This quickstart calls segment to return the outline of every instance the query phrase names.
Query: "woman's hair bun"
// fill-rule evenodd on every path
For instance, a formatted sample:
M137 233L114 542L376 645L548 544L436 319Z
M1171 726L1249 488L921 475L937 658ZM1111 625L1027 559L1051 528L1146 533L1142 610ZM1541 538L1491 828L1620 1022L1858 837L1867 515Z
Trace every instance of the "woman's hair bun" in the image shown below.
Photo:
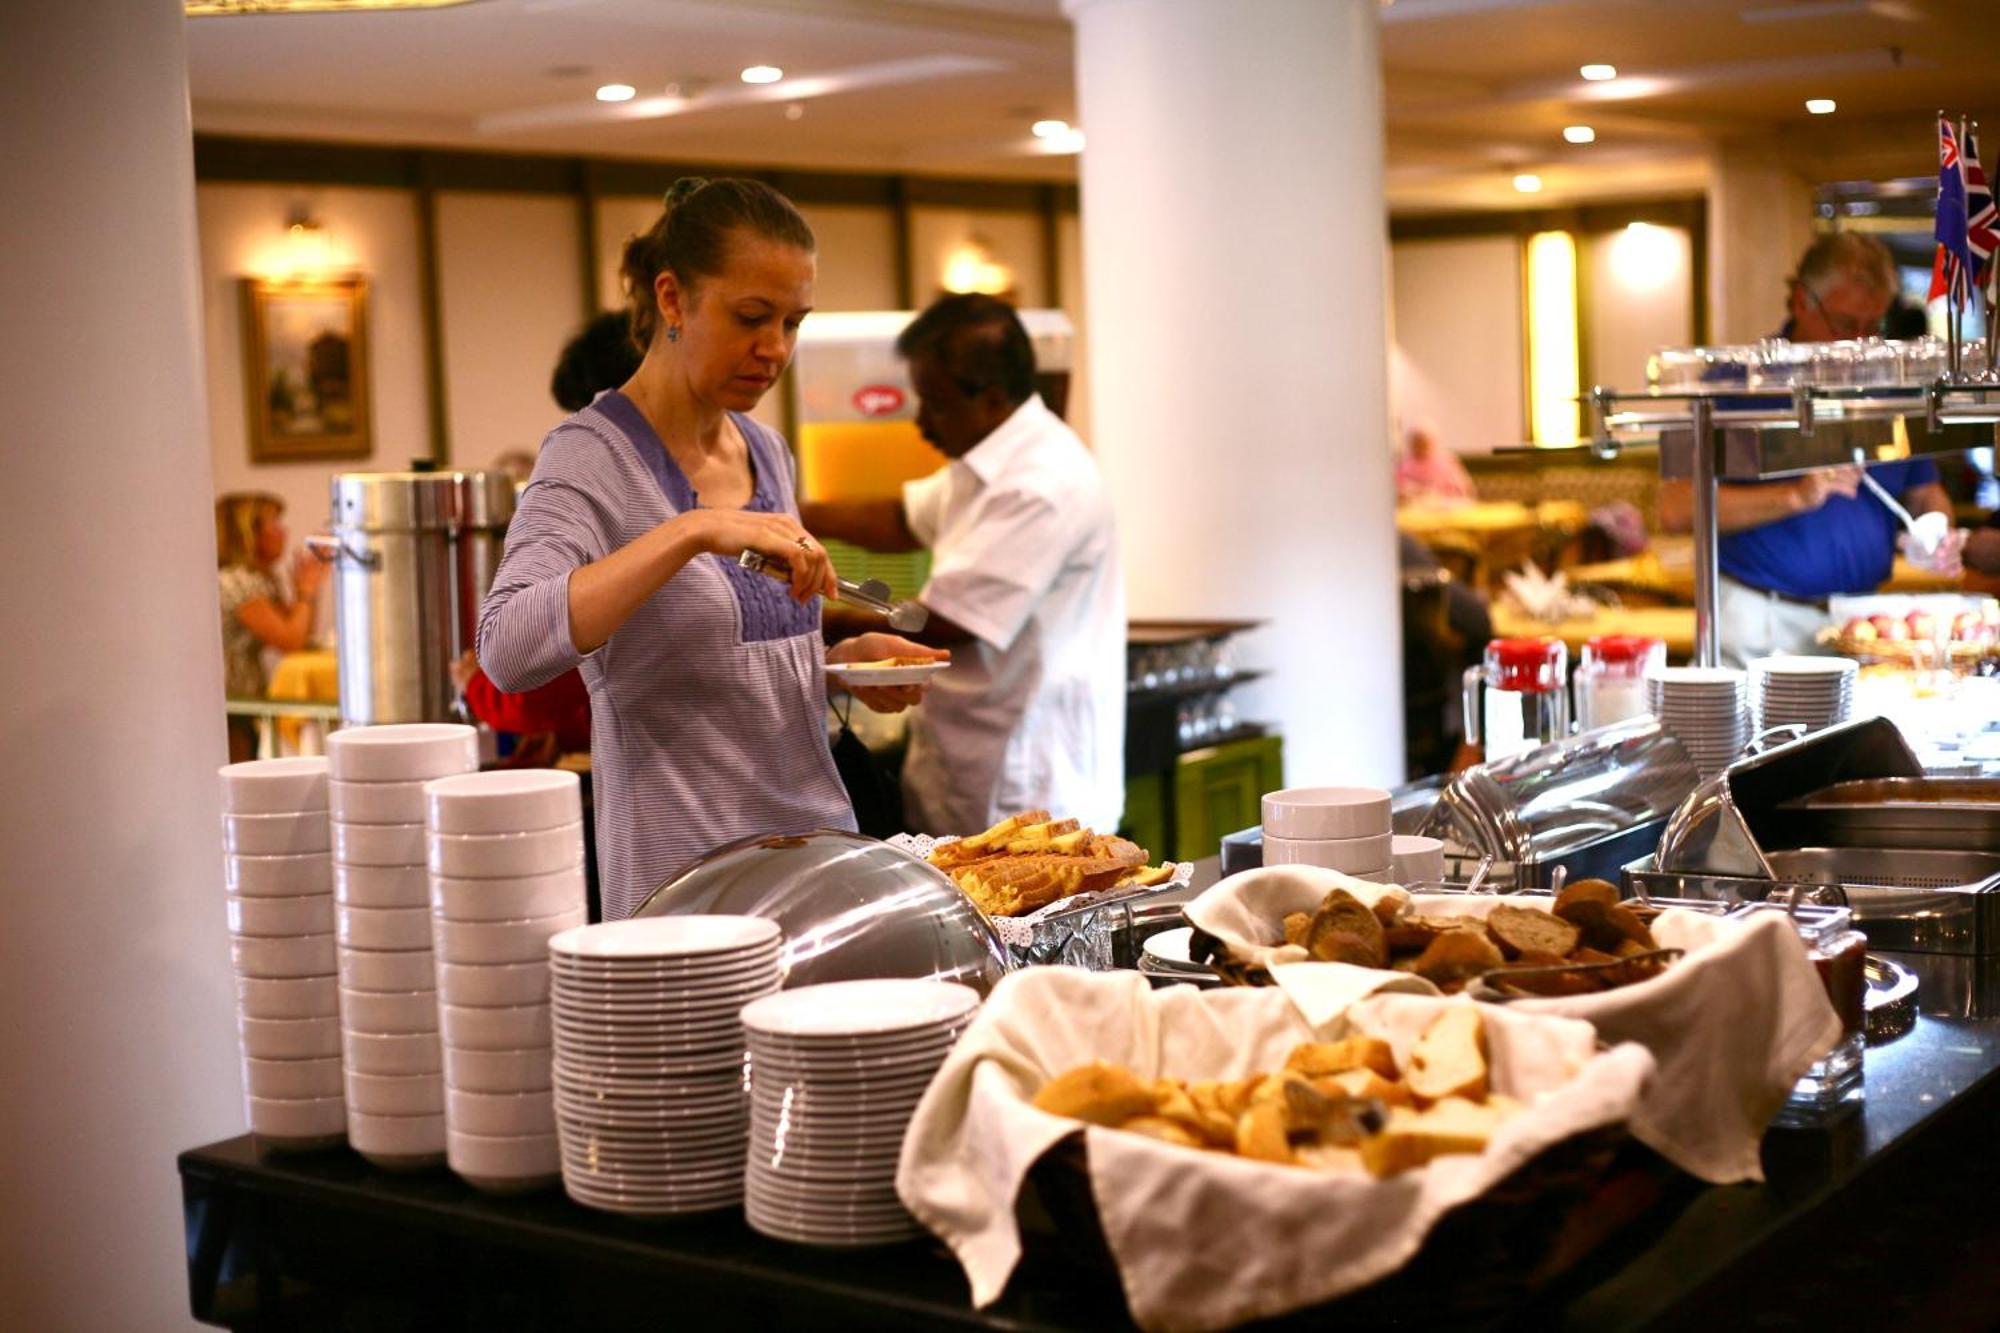
M663 198L663 206L670 211L709 183L707 178L692 176L679 178L670 186Z

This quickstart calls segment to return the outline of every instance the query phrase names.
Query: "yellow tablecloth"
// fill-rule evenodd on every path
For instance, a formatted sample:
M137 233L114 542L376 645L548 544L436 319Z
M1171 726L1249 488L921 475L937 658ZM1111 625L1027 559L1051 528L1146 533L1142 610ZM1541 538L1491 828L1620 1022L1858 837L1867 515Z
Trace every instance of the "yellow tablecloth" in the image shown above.
M1545 527L1564 528L1581 527L1587 516L1587 508L1580 503L1569 501L1549 501L1530 506L1514 502L1478 502L1454 506L1414 505L1397 509L1396 519L1399 531L1421 538L1457 532L1470 536L1488 536Z
M1573 662L1584 643L1594 636L1619 634L1649 636L1664 640L1670 658L1685 659L1692 655L1695 635L1694 609L1681 607L1630 608L1606 608L1589 617L1552 623L1535 620L1503 603L1496 603L1490 611L1495 634L1501 637L1558 637L1567 644Z
M1564 571L1572 585L1598 584L1691 600L1695 589L1691 547L1685 550L1668 549L1664 555L1651 551L1626 559L1572 567ZM1877 590L1884 593L1923 593L1963 591L1963 577L1948 577L1917 567L1899 555L1895 560L1890 579Z

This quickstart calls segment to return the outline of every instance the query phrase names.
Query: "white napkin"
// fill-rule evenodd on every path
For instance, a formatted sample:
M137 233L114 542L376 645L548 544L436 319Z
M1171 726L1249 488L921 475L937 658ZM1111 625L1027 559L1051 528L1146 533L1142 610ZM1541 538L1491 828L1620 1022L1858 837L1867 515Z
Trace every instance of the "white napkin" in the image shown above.
M961 1260L978 1307L998 1298L1021 1254L1013 1206L1029 1166L1059 1140L1080 1131L1086 1136L1092 1194L1134 1319L1150 1330L1207 1330L1317 1304L1377 1280L1405 1264L1444 1211L1483 1192L1547 1148L1573 1135L1627 1119L1654 1064L1636 1044L1597 1052L1595 1034L1582 1022L1484 1008L1494 1088L1529 1103L1529 1110L1507 1122L1483 1154L1445 1157L1391 1180L1273 1165L1191 1150L1042 1113L1027 1100L1047 1078L1095 1058L1119 1063L1146 1077L1237 1078L1279 1067L1295 1043L1360 1031L1388 1039L1401 1059L1443 1006L1470 1002L1388 994L1364 1001L1316 1032L1274 988L1155 990L1139 975L1048 967L1013 973L997 987L925 1093L905 1140L896 1184L901 1199Z
M1728 921L1704 914L1670 909L1653 922L1652 933L1662 946L1686 949L1686 957L1656 978L1599 995L1526 999L1510 1002L1508 1009L1578 1018L1592 1023L1607 1042L1637 1041L1652 1051L1660 1071L1632 1122L1633 1135L1683 1169L1712 1184L1762 1179L1759 1145L1765 1128L1803 1072L1839 1040L1841 1026L1803 944L1789 924L1774 912ZM1187 906L1186 914L1243 956L1272 955L1268 944L1285 912L1311 908L1293 905L1308 888L1265 881L1274 871L1247 871L1222 881ZM1368 969L1305 962L1272 967L1272 975L1310 1023L1352 1004ZM1512 899L1503 896L1420 894L1411 899L1414 910L1425 915L1479 918ZM1403 973L1378 974L1435 989Z
M1334 870L1302 865L1283 865L1246 870L1222 880L1189 902L1182 913L1193 926L1228 943L1233 956L1271 968L1280 963L1309 961L1310 955L1301 947L1283 943L1282 918L1294 912L1314 912L1332 889L1341 888L1372 909L1385 899L1408 902L1409 896L1398 886L1361 880Z
M1596 601L1569 588L1565 574L1545 575L1535 562L1527 561L1521 571L1504 574L1503 581L1507 592L1524 613L1536 620L1555 623L1574 617L1587 617L1599 609Z

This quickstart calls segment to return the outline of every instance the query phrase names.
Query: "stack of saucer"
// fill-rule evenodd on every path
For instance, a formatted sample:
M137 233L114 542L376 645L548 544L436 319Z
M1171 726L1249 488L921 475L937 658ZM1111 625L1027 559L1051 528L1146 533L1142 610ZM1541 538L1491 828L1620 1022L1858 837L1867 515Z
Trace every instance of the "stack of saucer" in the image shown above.
M326 759L317 757L260 760L221 767L225 876L249 1128L266 1147L307 1149L339 1143L346 1130L335 953Z
M1387 882L1393 859L1391 796L1386 790L1362 787L1317 787L1286 789L1262 797L1263 864L1267 866L1298 864L1337 870L1364 880Z
M548 941L554 1040L554 1089L563 1181L570 1198L589 1206L629 1215L664 1216L731 1206L744 1196L744 1155L749 1116L741 1010L746 1003L778 991L782 969L782 933L774 921L741 916L670 916L632 919L566 931Z
M1647 673L1646 684L1649 708L1666 730L1680 742L1704 778L1723 771L1741 755L1752 735L1747 672L1735 668L1659 667Z
M472 771L477 765L477 733L470 727L448 724L402 724L341 729L328 737L335 893L338 903L339 961L350 1141L366 1158L387 1169L413 1169L442 1162L445 1150L444 1097L426 862L424 783L433 778Z
M1812 656L1774 656L1759 659L1750 664L1760 730L1796 724L1812 731L1847 721L1852 710L1859 663L1847 658Z
M750 1226L772 1238L835 1246L865 1245L907 1239L922 1230L897 1199L894 1182L903 1139L918 1101L980 1002L977 992L961 984L933 980L887 979L829 983L788 991L756 1001L741 1011L750 1054L753 1117L743 1197Z
M438 996L443 1046L448 1161L453 1170L481 1189L515 1193L555 1183L560 1173L552 1090L552 1049L547 958L549 937L583 925L587 916L579 779L561 770L503 770L437 779L425 785L430 866L430 903L438 960Z

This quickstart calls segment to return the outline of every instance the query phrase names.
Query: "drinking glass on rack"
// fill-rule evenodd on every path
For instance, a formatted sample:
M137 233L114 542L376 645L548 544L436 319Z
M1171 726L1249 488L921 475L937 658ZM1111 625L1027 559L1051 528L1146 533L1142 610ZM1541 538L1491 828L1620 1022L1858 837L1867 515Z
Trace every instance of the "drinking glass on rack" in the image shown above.
M1707 365L1701 348L1664 347L1655 350L1648 360L1648 383L1654 389L1661 392L1677 392L1699 387Z
M1795 344L1784 338L1765 338L1757 346L1757 360L1751 372L1751 387L1788 390L1804 382L1811 351L1810 345Z
M1807 382L1815 386L1828 387L1850 386L1856 384L1860 373L1861 344L1854 340L1842 340L1818 344L1814 346L1807 372Z
M1947 347L1944 341L1928 334L1897 343L1900 355L1900 378L1904 383L1928 384L1938 379L1947 368Z
M1901 375L1901 358L1897 346L1878 337L1871 337L1859 341L1854 382L1861 385L1891 385L1899 382Z

